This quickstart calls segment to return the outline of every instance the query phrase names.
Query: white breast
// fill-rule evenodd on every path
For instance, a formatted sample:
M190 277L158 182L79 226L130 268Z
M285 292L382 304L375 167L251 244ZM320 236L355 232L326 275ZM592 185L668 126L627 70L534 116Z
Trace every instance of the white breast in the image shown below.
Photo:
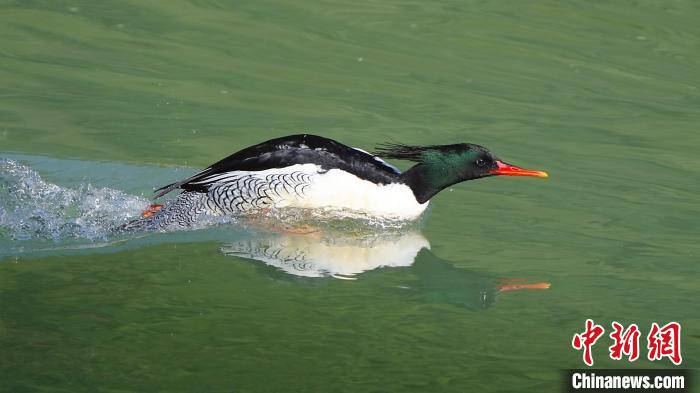
M417 202L412 191L407 185L395 183L384 185L379 185L338 169L333 169L323 173L318 173L311 177L312 183L305 192L303 199L298 200L296 207L313 208L330 207L355 210L378 216L403 219L414 219L421 215L428 206L428 202L421 204Z

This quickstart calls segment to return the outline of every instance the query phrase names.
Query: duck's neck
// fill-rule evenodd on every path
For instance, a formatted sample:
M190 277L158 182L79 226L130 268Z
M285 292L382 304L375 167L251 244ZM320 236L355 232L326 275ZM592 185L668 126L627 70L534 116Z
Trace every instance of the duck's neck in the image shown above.
M420 163L402 173L401 178L404 183L410 187L417 201L421 204L425 203L440 191L462 180L451 166L445 166L432 164Z

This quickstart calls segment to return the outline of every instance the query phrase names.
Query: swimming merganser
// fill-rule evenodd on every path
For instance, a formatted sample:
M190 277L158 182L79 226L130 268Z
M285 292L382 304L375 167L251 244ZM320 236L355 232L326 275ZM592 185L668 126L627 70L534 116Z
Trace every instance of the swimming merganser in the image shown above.
M487 149L479 145L467 143L429 146L412 146L401 144L384 144L373 154L317 135L299 134L270 140L241 150L217 162L194 175L156 190L155 198L159 198L176 189L184 190L176 199L164 205L154 205L144 213L144 219L130 223L126 227L162 228L173 225L190 226L202 214L218 216L244 214L265 209L290 207L311 209L332 208L354 211L367 215L408 221L418 218L427 208L430 198L445 188L460 182L498 175L547 177L547 172L528 170L507 164L497 158ZM404 173L379 157L417 162Z

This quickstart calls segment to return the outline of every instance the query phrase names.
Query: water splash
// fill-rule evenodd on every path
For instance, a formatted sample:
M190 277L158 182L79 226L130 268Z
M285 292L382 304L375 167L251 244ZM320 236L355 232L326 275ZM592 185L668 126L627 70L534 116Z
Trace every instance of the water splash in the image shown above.
M63 187L46 181L34 170L13 160L0 158L0 238L8 238L15 241L23 241L37 239L57 242L70 239L99 240L106 240L115 228L138 215L150 203L146 198L130 195L122 191L105 187L96 187L89 184L81 184L75 188Z
M163 242L182 242L200 239L224 239L228 242L257 232L287 230L293 233L301 228L312 228L330 233L341 233L347 236L362 236L394 231L416 229L422 226L422 221L408 221L379 218L359 212L339 209L304 209L294 208L274 209L241 217L200 217L193 226L165 228L157 232L170 232L166 237L148 235L142 230L125 232L117 230L120 226L138 218L151 202L146 196L152 190L154 178L163 182L174 181L196 171L191 168L171 168L59 159L3 153L0 163L0 258L17 255L69 253L85 249L108 251L114 249ZM120 189L111 188L118 183Z

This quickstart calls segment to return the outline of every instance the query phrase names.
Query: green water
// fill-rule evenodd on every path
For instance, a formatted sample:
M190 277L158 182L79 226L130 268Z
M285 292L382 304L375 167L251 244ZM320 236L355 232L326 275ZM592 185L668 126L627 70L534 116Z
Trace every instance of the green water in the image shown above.
M571 348L571 338L589 317L610 330L610 321L639 324L644 336L651 322L681 321L683 368L700 368L700 245L700 155L700 4L696 1L452 1L434 2L380 1L236 2L214 1L21 1L0 1L0 153L24 153L41 175L59 185L74 179L139 194L164 183L155 166L203 167L238 149L269 138L302 131L324 135L367 150L382 141L428 144L471 142L487 146L507 162L550 172L550 179L494 178L461 184L438 195L422 232L432 249L419 252L412 266L376 268L351 280L297 277L255 260L225 255L220 250L231 234L214 229L202 234L157 235L92 251L21 253L0 259L0 391L442 392L557 391L561 385L560 369L582 367L581 354ZM608 337L593 348L597 367L670 367L670 361L615 362L607 358ZM145 167L133 176L99 176L87 168L94 162L139 164ZM502 277L551 282L550 290L496 291ZM70 174L46 167L45 157L82 160ZM25 244L0 231L5 250Z

